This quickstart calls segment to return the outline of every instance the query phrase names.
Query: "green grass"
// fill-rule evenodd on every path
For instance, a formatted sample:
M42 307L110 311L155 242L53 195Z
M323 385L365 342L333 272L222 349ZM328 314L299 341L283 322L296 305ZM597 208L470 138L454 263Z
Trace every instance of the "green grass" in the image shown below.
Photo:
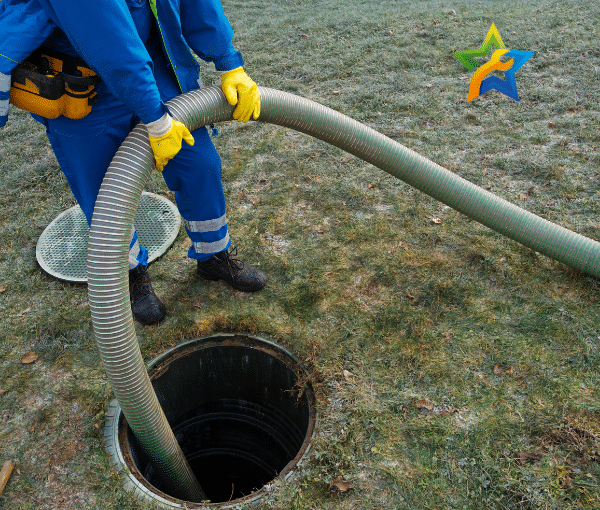
M577 272L502 237L343 151L285 128L257 123L223 123L215 143L222 157L231 235L244 260L258 264L269 276L268 286L255 296L233 292L222 283L199 281L186 255L188 242L182 230L173 247L150 268L154 286L170 313L159 327L136 327L144 357L148 360L179 342L216 331L247 331L275 340L303 360L318 394L319 422L310 457L291 482L276 485L262 506L277 509L588 509L600 507L600 286L596 278ZM442 2L224 1L247 71L259 84L301 95L355 118L486 189L556 223L599 241L600 55L597 42L599 6L580 0L556 2ZM0 390L0 460L14 458L18 468L0 499L2 509L143 508L122 490L118 475L111 471L101 441L104 408L112 396L95 348L85 285L60 282L44 273L35 262L35 243L48 222L75 203L39 125L13 108L8 126L0 132ZM507 46L537 53L516 73L520 102L492 91L466 104L470 75L450 53L479 46L493 21ZM146 189L173 199L157 173ZM20 357L29 350L41 356L34 365L20 365ZM345 494L331 489L338 476L353 485ZM202 74L206 84L218 81L209 69Z

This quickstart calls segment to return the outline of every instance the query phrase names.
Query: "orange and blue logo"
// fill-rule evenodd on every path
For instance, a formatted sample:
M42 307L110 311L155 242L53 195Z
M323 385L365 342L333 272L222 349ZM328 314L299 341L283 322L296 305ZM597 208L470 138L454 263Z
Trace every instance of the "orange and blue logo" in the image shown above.
M473 74L470 83L467 101L471 101L490 90L496 90L513 99L519 101L515 76L516 71L528 60L533 56L534 52L510 49L506 48L493 22L482 44L478 49L455 52L452 54ZM489 61L481 65L474 59L477 57L486 57L489 53L493 44L495 49ZM495 75L487 76L494 71L500 71L504 73L504 80ZM508 60L500 61L501 57Z

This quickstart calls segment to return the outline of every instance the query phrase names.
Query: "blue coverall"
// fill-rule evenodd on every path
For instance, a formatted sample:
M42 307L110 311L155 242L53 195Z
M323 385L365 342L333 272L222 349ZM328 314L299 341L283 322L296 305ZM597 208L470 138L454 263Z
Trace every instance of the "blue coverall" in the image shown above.
M192 54L190 48L201 58L214 63L217 71L227 71L243 65L242 57L232 46L231 39L233 32L218 0L104 0L100 2L75 2L67 0L3 0L0 4L0 34L4 32L3 23L15 22L5 11L26 6L27 14L38 23L47 16L43 31L49 31L50 24L57 28L44 42L44 46L82 58L103 79L97 87L98 99L89 115L79 121L61 117L54 119L36 118L45 125L49 140L70 186L89 223L103 177L115 153L127 135L139 120L146 123L159 119L166 111L164 102L184 92L199 88L199 66ZM191 147L184 143L180 152L164 167L163 176L168 187L173 192L188 234L192 242L188 255L196 260L205 260L230 246L225 209L225 200L221 180L221 164L220 159L206 129L200 128L192 133L196 143ZM147 262L147 253L133 236L129 260L130 269ZM11 49L0 41L0 72L14 68L16 58L11 59Z

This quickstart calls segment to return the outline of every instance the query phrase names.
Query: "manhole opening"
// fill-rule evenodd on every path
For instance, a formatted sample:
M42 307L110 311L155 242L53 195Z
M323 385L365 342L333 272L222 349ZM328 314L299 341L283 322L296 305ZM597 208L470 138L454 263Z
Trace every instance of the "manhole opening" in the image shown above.
M150 368L150 377L162 408L189 463L211 503L233 502L250 498L275 478L284 478L292 471L307 449L315 424L315 404L314 393L301 366L288 352L276 345L258 338L234 335L189 342L170 351L156 360ZM152 491L168 497L161 482L122 416L119 425L120 446L131 472Z

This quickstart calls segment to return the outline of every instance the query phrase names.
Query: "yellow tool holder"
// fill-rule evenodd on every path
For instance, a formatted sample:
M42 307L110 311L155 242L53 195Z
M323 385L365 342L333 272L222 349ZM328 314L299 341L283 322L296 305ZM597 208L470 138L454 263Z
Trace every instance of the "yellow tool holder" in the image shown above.
M40 48L12 71L11 76L10 102L19 108L46 118L53 119L62 115L71 119L81 119L91 112L92 106L98 97L95 89L100 79L87 65L84 60L66 55L56 51Z

